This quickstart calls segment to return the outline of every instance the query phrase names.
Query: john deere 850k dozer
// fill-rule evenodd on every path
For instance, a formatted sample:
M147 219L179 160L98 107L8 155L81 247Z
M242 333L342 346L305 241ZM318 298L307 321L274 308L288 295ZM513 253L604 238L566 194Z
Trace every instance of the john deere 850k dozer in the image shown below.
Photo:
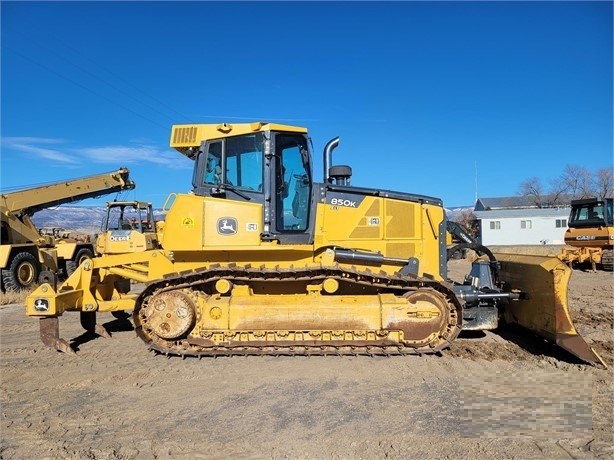
M571 271L557 259L508 255L499 259L484 247L474 247L488 258L476 262L464 285L447 280L446 216L440 199L417 194L352 186L350 166L331 166L333 149L339 144L336 137L324 149L323 183L314 182L307 130L300 127L258 122L249 124L219 124L177 125L172 128L171 146L194 161L191 194L172 194L167 201L165 223L158 226L158 248L138 252L105 254L83 264L59 289L44 284L27 298L27 315L40 319L42 339L47 345L69 352L70 346L58 336L58 318L66 311L80 311L86 324L92 325L96 312L132 311L137 334L150 348L165 354L207 356L246 354L418 354L439 352L449 346L462 329L495 329L501 321L516 323L556 343L590 363L600 360L575 331L567 307L567 285ZM146 283L141 293L129 292L131 282Z

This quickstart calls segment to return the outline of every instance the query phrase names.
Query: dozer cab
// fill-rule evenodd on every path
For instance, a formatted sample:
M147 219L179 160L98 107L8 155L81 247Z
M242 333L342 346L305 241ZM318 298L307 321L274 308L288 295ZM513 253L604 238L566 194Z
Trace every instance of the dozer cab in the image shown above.
M572 200L569 220L564 239L567 246L563 248L559 257L570 266L589 264L594 271L599 265L605 270L613 271L614 267L614 199L610 198L599 199L595 198Z
M332 154L340 139L332 139L323 150L323 182L314 182L309 140L306 128L259 122L247 124L176 125L172 127L171 146L194 161L191 194L171 194L165 205L166 215L158 249L103 255L85 263L59 288L44 284L27 298L27 314L40 320L43 343L60 350L71 351L68 343L59 337L58 318L67 311L81 311L83 325L91 331L101 332L95 321L96 312L132 311L136 333L150 348L164 354L203 356L265 354L413 354L436 353L448 347L462 329L495 329L502 319L520 324L590 362L600 360L574 329L567 308L566 290L571 270L557 259L506 256L499 260L487 249L469 242L487 259L476 261L464 284L447 281L446 220L441 199L417 194L352 186L350 166L332 164ZM129 282L145 283L142 292L130 292Z
M106 203L106 214L101 227L101 231L96 240L96 251L97 255L108 254L123 254L148 250L158 248L158 237L152 204L148 202L134 201L116 201Z

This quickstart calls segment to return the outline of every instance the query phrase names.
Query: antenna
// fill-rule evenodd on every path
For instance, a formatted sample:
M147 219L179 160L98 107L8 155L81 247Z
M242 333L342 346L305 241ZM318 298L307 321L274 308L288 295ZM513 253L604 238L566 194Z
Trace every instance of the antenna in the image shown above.
M478 177L477 160L474 161L475 177L475 203L477 203L478 197Z

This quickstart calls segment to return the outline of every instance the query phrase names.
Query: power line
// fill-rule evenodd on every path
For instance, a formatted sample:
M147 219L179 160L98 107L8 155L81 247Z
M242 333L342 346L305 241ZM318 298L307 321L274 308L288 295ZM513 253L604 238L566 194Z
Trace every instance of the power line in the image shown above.
M13 31L36 46L41 46L47 49L51 53L91 77L107 85L116 91L157 113L171 120L175 119L167 113L163 112L150 104L136 97L131 93L120 88L111 82L101 77L95 73L78 64L71 59L58 53L56 48L52 47L47 44L34 39L17 30L13 29ZM101 66L91 59L79 53L75 49L75 53L82 58L87 60L108 73L112 73L108 70ZM138 90L135 86L124 80L125 83ZM65 45L56 37L57 40L69 49L73 49ZM121 79L113 74L115 78ZM152 100L154 98L148 95ZM140 90L139 91L144 94L144 92Z
M110 70L73 47L67 44L56 35L50 34L53 37L66 48L72 51L82 58L92 63L116 79L126 84L137 91L159 104L166 109L185 119L189 118L153 96L143 91L142 89ZM154 108L145 103L141 102L145 105L153 109ZM138 101L138 100L129 94L129 96ZM166 115L171 121L173 118ZM79 66L78 66L73 63L77 68ZM107 82L111 86L111 85Z
M117 92L122 94L173 122L177 121L176 117L169 114L173 113L187 121L191 118L166 105L166 104L92 59L66 43L56 35L49 33L51 37L63 47L71 51L81 59L87 61L108 74L118 81L123 83L163 107L167 111L162 111L142 99L137 97L132 93L125 90L97 74L78 64L73 60L59 53L58 48L35 39L14 28L9 28L23 38L36 46L42 46L56 56L94 79L104 83ZM169 127L163 125L128 107L111 99L81 83L76 81L40 62L6 46L6 41L3 46L23 58L47 70L93 94L148 121L164 128ZM262 120L274 122L280 122L307 121L304 119L285 119L262 117L247 117L211 115L199 115L199 118L205 118L219 120Z
M5 45L5 48L24 59L32 63L41 67L50 72L95 95L132 113L143 119L163 128L167 128L167 127L125 106L111 99L68 77L45 65L32 59L13 49Z

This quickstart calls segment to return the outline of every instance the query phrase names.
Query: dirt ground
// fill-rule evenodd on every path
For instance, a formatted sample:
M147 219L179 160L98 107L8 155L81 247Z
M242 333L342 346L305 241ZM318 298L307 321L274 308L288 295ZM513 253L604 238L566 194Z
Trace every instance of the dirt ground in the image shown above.
M61 321L61 336L73 340L79 356L73 357L45 348L38 338L38 322L25 316L23 304L0 306L0 370L1 433L0 458L182 459L215 458L320 458L330 459L413 458L613 458L613 341L614 274L574 271L569 295L572 312L578 330L610 366L608 370L584 364L541 341L515 331L480 334L463 334L442 356L368 357L238 357L212 359L168 358L149 351L127 324L103 315L98 318L112 333L112 339L82 337L77 314L66 314ZM453 269L464 270L466 261L452 261Z

